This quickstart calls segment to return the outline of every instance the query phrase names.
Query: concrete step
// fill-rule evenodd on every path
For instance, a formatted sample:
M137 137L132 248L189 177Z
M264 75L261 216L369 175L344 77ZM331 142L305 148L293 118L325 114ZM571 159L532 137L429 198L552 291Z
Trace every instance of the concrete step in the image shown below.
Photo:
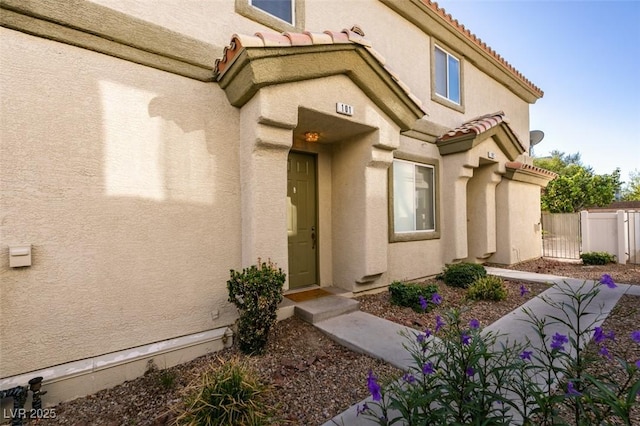
M336 295L329 295L295 304L295 315L312 324L332 318L341 315L359 310L359 301L345 297Z

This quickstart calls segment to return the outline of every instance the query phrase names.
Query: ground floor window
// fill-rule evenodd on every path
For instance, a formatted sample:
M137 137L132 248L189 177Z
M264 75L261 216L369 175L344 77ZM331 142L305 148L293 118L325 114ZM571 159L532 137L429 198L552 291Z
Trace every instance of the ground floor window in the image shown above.
M438 160L433 160L414 155L397 153L389 172L389 242L424 240L440 238L440 234L438 222Z
M421 164L409 161L396 159L393 163L393 227L395 233L417 232L424 231L435 231L436 227L435 192L435 169L432 165Z

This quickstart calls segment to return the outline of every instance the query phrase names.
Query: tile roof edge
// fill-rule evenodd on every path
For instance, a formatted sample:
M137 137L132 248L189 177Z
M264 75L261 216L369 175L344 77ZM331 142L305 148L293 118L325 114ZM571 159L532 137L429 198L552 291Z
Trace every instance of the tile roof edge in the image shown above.
M369 41L364 37L364 33L360 27L356 25L351 29L345 29L338 31L327 30L322 33L316 33L305 31L300 33L294 32L288 32L280 33L268 31L259 31L252 36L234 33L229 45L224 48L222 58L216 59L214 67L214 78L219 81L237 57L239 52L245 47L295 47L317 45L328 45L353 44L361 47L385 70L398 86L425 115L429 115L421 100L413 94L408 86L404 84L387 64L384 56L374 49Z
M505 167L509 169L516 170L525 170L532 173L544 176L552 177L556 177L557 173L548 170L529 164L523 163L519 161L514 161L505 163Z
M420 0L422 3L437 14L446 22L450 25L458 32L474 44L484 51L491 57L497 61L507 70L527 86L540 97L544 95L543 91L528 79L519 71L494 50L484 42L456 19L443 8L439 7L437 2L429 0Z

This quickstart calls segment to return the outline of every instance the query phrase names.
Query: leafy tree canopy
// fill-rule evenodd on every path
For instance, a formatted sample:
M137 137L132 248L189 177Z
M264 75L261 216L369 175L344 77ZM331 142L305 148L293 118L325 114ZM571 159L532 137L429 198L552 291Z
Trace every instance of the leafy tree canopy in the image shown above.
M541 210L556 213L576 212L590 207L605 206L614 201L616 193L620 190L621 185L619 168L615 170L610 174L597 175L592 168L582 164L579 153L567 154L557 151L552 151L550 157L534 159L534 165L557 173L558 177L550 182L543 192L541 198Z
M627 182L622 191L621 201L640 201L640 171L636 169L629 174L629 182Z

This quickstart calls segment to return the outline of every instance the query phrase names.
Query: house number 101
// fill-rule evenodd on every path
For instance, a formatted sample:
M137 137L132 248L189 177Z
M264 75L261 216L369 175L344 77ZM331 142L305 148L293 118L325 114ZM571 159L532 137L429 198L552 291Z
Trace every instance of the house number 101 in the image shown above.
M336 111L337 113L346 115L351 116L353 115L354 110L353 106L338 102L340 103L336 103Z

